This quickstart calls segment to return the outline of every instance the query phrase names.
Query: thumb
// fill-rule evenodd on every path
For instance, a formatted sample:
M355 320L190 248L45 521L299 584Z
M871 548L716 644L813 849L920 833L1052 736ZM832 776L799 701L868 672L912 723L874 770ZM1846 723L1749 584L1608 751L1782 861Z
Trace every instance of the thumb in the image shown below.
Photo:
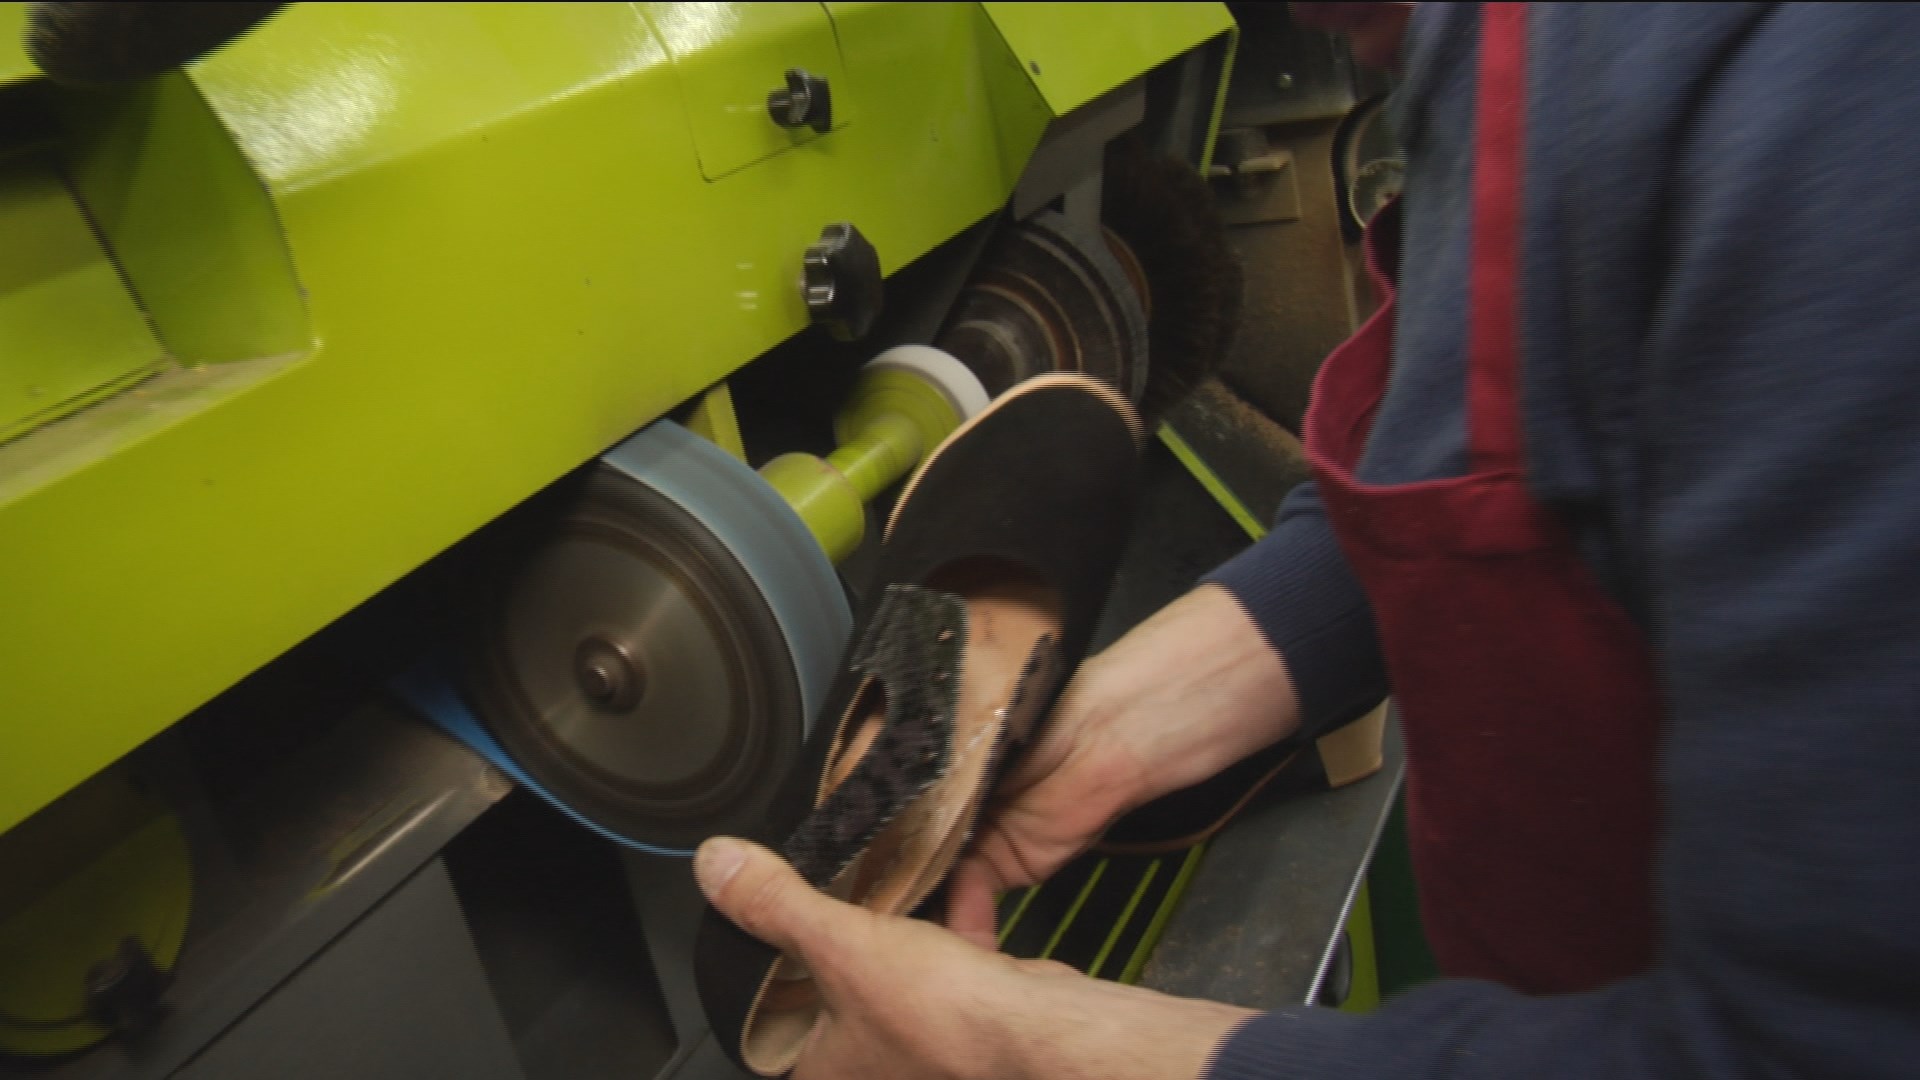
M758 844L727 837L715 837L702 844L694 856L693 869L697 883L711 905L748 933L787 953L806 959L847 927L843 925L859 911L812 888L785 860Z
M998 878L987 864L975 857L964 860L954 872L948 883L946 922L947 928L976 945L997 952L995 886Z

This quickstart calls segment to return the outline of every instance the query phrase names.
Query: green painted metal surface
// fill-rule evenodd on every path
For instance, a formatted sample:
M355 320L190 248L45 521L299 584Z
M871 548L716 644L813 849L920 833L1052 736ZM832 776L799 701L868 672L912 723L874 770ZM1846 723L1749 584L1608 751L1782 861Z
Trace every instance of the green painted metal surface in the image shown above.
M658 3L642 5L671 57L686 103L688 120L704 176L714 180L823 136L810 127L789 130L770 123L766 102L768 91L784 85L784 72L795 67L827 81L832 101L831 129L845 128L852 110L851 96L831 94L847 85L845 68L826 7L815 3Z
M171 358L184 366L306 353L314 344L299 286L273 203L234 142L188 77L175 73L124 93L66 95L59 104L61 126L71 134L60 149L61 168Z
M26 25L26 9L25 4L0 4L0 86L38 76L38 70L26 54L24 42L24 32Z
M164 359L162 350L48 155L33 152L0 159L0 233L7 253L0 261L0 338L7 356L0 368L0 440L5 440L54 415L83 406L91 397L150 371Z
M1235 29L1225 5L1206 3L1145 4L1141 3L1100 4L1024 2L991 2L983 5L1050 109L1058 116L1085 104L1124 81L1126 72L1142 73L1171 57ZM1169 52L1172 41L1180 45Z
M865 534L866 508L857 490L846 477L824 459L813 454L793 452L774 457L759 469L759 474L799 516L814 540L834 563L844 559L856 550Z
M1353 1013L1371 1012L1379 1006L1381 999L1379 970L1373 926L1371 891L1367 882L1363 879L1346 923L1351 966L1351 981L1347 997L1338 1007L1343 1011Z
M840 444L827 459L853 485L863 502L871 500L888 487L904 478L918 463L960 425L961 417L945 395L933 384L917 374L892 368L864 372L846 407L836 416L834 430Z
M1195 478L1222 509L1226 511L1251 539L1258 540L1266 535L1267 528L1228 487L1185 439L1169 425L1162 424L1157 433L1162 443L1169 448L1187 471Z
M747 454L728 383L722 382L707 391L687 407L680 421L687 429L718 446L730 455L743 463L747 461Z
M194 95L65 103L70 149L170 208L157 217L129 216L127 274L163 285L151 314L163 340L211 342L189 364L0 448L0 828L4 829L521 499L806 326L795 280L800 254L828 221L851 220L872 240L888 274L1000 207L1054 112L1019 51L978 4L828 4L845 85L834 90L848 123L712 179L702 170L688 65L727 65L737 32L742 58L768 55L754 28L788 13L724 4L739 20L698 48L667 48L674 5L295 4L233 47L189 67ZM1196 18L1184 5L1130 5L1077 29L1074 48L1092 56L1072 85L1117 84L1191 46ZM207 251L229 261L208 284L190 287ZM192 121L197 100L228 138ZM187 183L195 167L219 178L203 188ZM0 29L18 25L18 5L4 6Z

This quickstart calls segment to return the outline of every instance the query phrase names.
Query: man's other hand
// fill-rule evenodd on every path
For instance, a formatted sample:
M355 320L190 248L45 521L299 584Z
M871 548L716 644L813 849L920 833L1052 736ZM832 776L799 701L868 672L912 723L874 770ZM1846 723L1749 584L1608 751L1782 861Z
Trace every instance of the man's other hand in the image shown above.
M722 837L703 844L694 862L695 875L711 904L743 929L805 963L822 995L822 1014L791 1075L797 1080L841 1080L850 1076L901 1080L1078 1080L1191 1080L1200 1074L1214 1048L1250 1012L1207 1002L1184 1000L1087 978L1056 962L1016 960L990 951L929 923L874 914L814 891L784 860L754 844Z
M1198 782L1295 730L1298 723L1298 702L1287 667L1233 595L1218 585L1203 585L1159 611L1100 654L1082 664L1037 741L1001 787L982 822L978 839L955 871L948 893L947 926L983 947L994 945L996 894L1041 882L1093 843L1117 817L1141 803Z

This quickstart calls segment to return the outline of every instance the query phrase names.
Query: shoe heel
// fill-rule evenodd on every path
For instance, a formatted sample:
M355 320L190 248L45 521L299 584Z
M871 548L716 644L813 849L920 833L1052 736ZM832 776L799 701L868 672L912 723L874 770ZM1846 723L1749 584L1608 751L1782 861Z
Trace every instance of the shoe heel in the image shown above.
M1383 765L1383 740L1387 702L1382 702L1378 707L1361 717L1318 739L1314 746L1320 758L1328 788L1337 789L1374 775Z

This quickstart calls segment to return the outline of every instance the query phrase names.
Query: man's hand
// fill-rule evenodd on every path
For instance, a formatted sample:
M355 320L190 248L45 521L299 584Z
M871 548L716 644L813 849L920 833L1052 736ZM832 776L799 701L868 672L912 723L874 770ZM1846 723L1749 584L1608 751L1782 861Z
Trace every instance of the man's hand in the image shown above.
M1204 585L1171 604L1080 667L1040 737L1002 787L981 825L981 835L949 883L947 925L985 948L994 944L994 900L997 893L1040 882L1090 845L1120 815L1143 802L1194 784L1293 731L1298 724L1298 702L1286 666L1233 596L1218 585Z
M1191 1080L1199 1075L1214 1048L1250 1011L1091 980L1056 962L1015 960L976 946L929 923L874 914L816 892L773 852L743 841L717 838L701 846L693 870L710 903L744 929L805 963L823 996L823 1014L791 1075L797 1080L841 1080L850 1076L902 1080L1078 1080Z

